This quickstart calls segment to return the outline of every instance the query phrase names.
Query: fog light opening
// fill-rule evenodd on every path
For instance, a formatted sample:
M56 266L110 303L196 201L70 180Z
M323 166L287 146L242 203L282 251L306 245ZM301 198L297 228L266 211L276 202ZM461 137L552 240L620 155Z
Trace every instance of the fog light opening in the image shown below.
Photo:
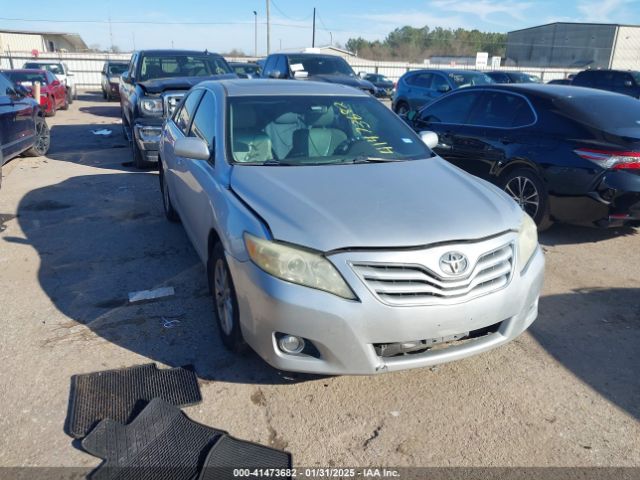
M304 350L305 346L305 342L303 338L297 336L285 334L278 339L278 346L284 353L291 354L300 354Z

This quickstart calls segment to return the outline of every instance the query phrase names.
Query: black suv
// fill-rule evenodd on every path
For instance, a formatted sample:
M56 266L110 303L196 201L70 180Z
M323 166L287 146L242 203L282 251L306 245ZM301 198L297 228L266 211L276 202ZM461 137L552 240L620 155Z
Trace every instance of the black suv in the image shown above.
M349 64L341 57L335 55L304 53L281 53L269 55L266 59L261 77L277 79L305 79L351 86L375 95L377 89L371 82L358 78Z
M572 85L606 90L631 96L636 98L640 98L640 72L636 71L606 70L586 70L578 73L572 81Z
M33 98L27 97L27 90L20 86L14 86L4 75L0 74L0 186L2 181L2 167L4 163L21 154L32 156L41 156L47 153L50 142L49 130L44 118L44 114L39 105Z
M187 91L196 84L209 79L237 78L223 57L217 54L204 51L170 50L148 50L134 52L129 63L128 70L121 75L119 88L123 129L131 145L134 165L141 169L152 163L157 164L159 143L164 119L171 115Z

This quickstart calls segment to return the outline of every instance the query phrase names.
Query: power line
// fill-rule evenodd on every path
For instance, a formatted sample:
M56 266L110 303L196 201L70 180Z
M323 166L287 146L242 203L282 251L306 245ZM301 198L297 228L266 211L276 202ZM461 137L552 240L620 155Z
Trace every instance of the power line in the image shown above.
M275 8L281 15L290 20L294 21L303 22L309 19L312 15L312 14L309 15L302 19L297 19L293 18L285 13L284 12L277 4L274 0L271 0L271 2Z

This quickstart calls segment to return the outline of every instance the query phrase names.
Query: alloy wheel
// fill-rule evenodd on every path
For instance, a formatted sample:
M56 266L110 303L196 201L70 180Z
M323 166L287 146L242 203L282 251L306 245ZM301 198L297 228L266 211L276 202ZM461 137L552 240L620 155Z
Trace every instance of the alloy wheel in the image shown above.
M215 302L220 326L225 334L230 335L233 329L233 304L228 271L227 267L222 259L217 259L214 270L214 290Z
M47 125L44 121L36 122L36 138L34 146L35 151L40 155L44 155L48 151L50 140L49 130Z
M540 195L535 185L529 178L521 176L516 176L509 181L505 186L504 189L519 205L528 215L534 218L538 212L540 205Z

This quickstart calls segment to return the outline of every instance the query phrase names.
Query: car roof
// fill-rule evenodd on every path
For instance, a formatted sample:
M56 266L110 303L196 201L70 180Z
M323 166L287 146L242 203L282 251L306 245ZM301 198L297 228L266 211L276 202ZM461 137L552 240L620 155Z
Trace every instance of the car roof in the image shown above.
M110 64L123 64L128 65L130 61L126 60L106 60L105 63Z
M635 70L630 70L610 69L598 69L594 70L584 70L575 74L577 75L589 73L639 73L639 71Z
M34 59L23 62L26 64L30 63L43 64L53 64L57 65L62 64L65 62L54 60L39 60L37 59L33 60Z
M231 65L238 66L242 65L259 66L257 63L253 62L228 62L230 66Z
M206 88L212 89L219 85L223 87L227 96L231 97L242 96L269 96L292 95L321 96L332 95L347 96L370 97L367 93L352 87L324 82L319 82L304 80L285 80L263 79L248 80L242 79L227 79L223 80L206 81L199 84Z
M0 70L4 73L13 73L11 72L20 73L46 73L47 71L43 69L3 69L5 70Z
M546 84L532 83L524 83L520 84L492 84L466 87L455 92L475 90L497 90L517 93L533 97L552 99L559 98L573 98L588 97L596 95L602 95L619 96L620 94L603 90L589 88L571 85Z
M168 49L150 49L146 50L141 50L136 52L143 55L201 55L206 54L216 56L222 56L219 54L214 52L210 52L205 50L190 50Z
M479 74L484 73L478 70L466 69L420 69L418 70L413 70L407 73L436 73L438 72L446 74L457 74L472 73Z

